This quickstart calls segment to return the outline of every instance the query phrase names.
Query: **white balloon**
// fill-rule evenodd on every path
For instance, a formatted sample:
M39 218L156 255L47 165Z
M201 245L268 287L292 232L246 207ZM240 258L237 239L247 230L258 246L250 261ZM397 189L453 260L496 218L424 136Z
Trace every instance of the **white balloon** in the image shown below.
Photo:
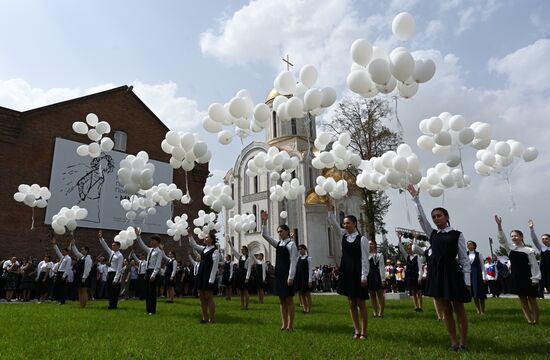
M442 131L438 133L434 138L435 143L442 146L446 146L451 145L452 139L452 138L449 132L445 131Z
M286 110L288 114L291 118L299 118L303 117L304 113L304 107L303 103L301 99L296 97L291 97L286 103Z
M206 116L207 117L204 117L202 122L203 128L207 131L211 133L216 133L220 132L223 128L223 127L222 123L214 121L210 117Z
M254 112L254 117L257 122L261 124L266 122L270 120L271 112L269 106L263 103L262 103L255 105Z
M228 130L224 130L218 133L218 142L223 145L227 145L231 143L233 138L233 134L229 131Z
M77 147L76 153L80 156L88 156L89 154L89 150L88 145L81 145Z
M408 40L412 35L415 31L416 25L414 17L410 14L406 12L403 12L396 15L392 22L392 32L399 40L404 41Z
M403 157L398 155L392 159L392 165L394 169L400 172L403 172L407 170L408 163L407 162L406 158Z
M500 141L495 144L495 152L499 155L505 157L509 156L511 151L511 148L509 144L503 141Z
M443 126L443 122L441 118L437 117L430 117L432 118L428 119L428 129L432 134L436 134L440 132L442 130Z
M102 138L100 143L101 145L101 151L106 152L108 152L112 150L114 146L114 144L113 140L108 137L103 137L105 138Z
M449 120L449 128L455 131L460 131L465 127L466 123L466 122L465 118L461 115L453 115Z
M494 154L490 151L487 151L482 155L481 160L484 164L490 167L494 165L496 161L496 158Z
M329 107L334 104L336 100L337 94L335 90L331 87L326 87L321 90L322 97L321 106L321 107L325 108Z
M98 141L103 137L94 129L90 129L87 134L89 139L93 141Z
M408 99L414 96L417 92L419 87L418 83L414 82L408 85L402 83L398 83L397 88L398 86L399 93L401 97Z
M393 77L391 77L387 84L388 85L381 85L377 84L376 86L379 91L384 94L388 94L390 93L396 88L397 84L397 80Z
M535 160L538 156L538 150L534 147L529 147L524 151L522 156L525 162L529 162Z
M245 116L247 108L246 102L244 98L236 97L230 101L229 108L229 112L233 117L238 118Z
M72 127L73 131L79 134L87 134L88 132L88 126L83 122L74 122L72 125Z
M371 44L365 39L358 39L353 42L350 50L352 59L356 63L366 67L369 63L373 54L373 50Z
M277 92L282 95L290 95L294 93L296 89L296 80L293 73L289 71L282 71L277 77L274 82L274 87Z
M407 80L412 74L414 70L415 63L413 58L411 54L407 51L400 51L390 56L390 71L393 76L398 80L403 82Z
M228 115L225 108L222 104L218 103L214 103L209 106L208 110L208 114L211 119L216 122L220 123L224 123L226 120Z
M412 77L417 83L424 83L430 80L434 75L436 70L436 66L434 61L430 59L422 60L424 59L415 60L415 67L413 72Z
M102 121L98 123L95 128L98 133L102 135L110 132L110 126L106 121Z
M490 139L492 130L490 125L486 123L483 123L479 125L474 129L475 135L475 137L481 139Z
M377 84L383 85L387 85L392 76L389 67L389 63L384 59L379 58L371 61L368 65L368 72L372 80Z
M459 155L455 154L449 154L446 160L446 164L450 167L455 167L459 165L461 160Z
M89 125L94 127L98 124L99 120L97 115L93 113L89 113L86 117L86 123Z
M307 91L304 96L304 110L309 111L313 110L321 106L321 103L323 99L321 91L317 89L313 88Z
M317 80L318 76L318 74L317 70L314 65L309 64L302 67L299 74L299 78L301 82L302 83L309 88L311 88Z
M371 88L372 83L367 72L359 70L360 71L355 71L349 74L347 78L347 84L349 89L355 93L360 94L367 93Z

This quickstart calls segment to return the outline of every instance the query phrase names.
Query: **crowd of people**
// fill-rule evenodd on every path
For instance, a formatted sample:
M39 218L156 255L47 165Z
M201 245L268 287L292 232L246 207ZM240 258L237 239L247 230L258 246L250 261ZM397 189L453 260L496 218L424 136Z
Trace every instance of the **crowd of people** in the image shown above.
M475 241L466 241L464 235L450 226L450 215L445 208L435 208L429 213L436 228L432 227L420 203L418 190L411 186L408 190L416 207L420 226L427 236L428 246L423 245L414 231L406 236L412 242L402 243L403 233L397 232L399 256L388 260L379 252L375 241L359 233L356 216L346 215L342 224L336 221L333 204L327 202L329 224L342 235L340 264L313 267L304 244L296 244L287 225L279 225L276 240L267 231L268 212L261 211L262 236L276 251L275 266L264 259L264 254L251 254L244 244L238 252L228 238L226 256L223 260L216 244L216 233L211 231L199 245L192 236L188 237L193 253L188 259L177 259L174 252L164 253L159 235L150 236L148 246L141 238L140 230L136 229L139 256L133 250L125 256L120 251L120 244L114 240L109 248L99 231L98 237L105 254L92 258L87 247L78 248L74 240L65 248L59 249L54 238L51 245L54 255L46 254L42 260L29 257L19 259L15 257L2 261L0 268L0 297L6 301L55 301L63 305L67 299L78 300L83 308L89 300L108 298L108 309L117 309L119 297L126 299L135 298L145 300L148 315L156 314L157 297L165 297L169 304L177 297L190 296L199 298L203 323L215 323L215 295L229 299L238 293L242 310L247 310L251 294L258 296L258 303L263 303L265 294L273 294L279 297L282 331L293 331L295 313L294 296L297 292L303 313L312 312L311 292L335 292L348 298L348 306L354 329L353 339L366 339L368 320L366 300L370 299L373 317L384 317L385 293L409 291L416 312L423 312L422 295L433 298L437 319L444 322L451 342L450 351L467 351L468 318L463 305L473 299L478 314L484 314L487 294L498 298L503 292L518 295L525 320L533 326L539 323L538 297L543 297L545 289L550 290L550 235L544 234L538 239L532 219L528 223L532 240L541 257L540 264L536 258L536 250L525 245L522 231L512 229L509 240L502 228L502 218L495 216L499 242L508 253L507 257L485 257L479 252Z

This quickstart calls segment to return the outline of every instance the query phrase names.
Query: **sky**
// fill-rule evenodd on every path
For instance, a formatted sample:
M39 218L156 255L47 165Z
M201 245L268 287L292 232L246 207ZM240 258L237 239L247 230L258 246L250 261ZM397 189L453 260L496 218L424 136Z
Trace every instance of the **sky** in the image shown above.
M421 199L426 209L442 205L449 209L453 226L462 231L467 239L477 241L484 256L489 253L488 237L497 238L493 214L502 214L505 231L517 228L527 232L527 220L532 217L539 233L550 232L548 218L550 159L547 143L550 136L550 65L550 2L542 0L449 0L431 1L409 0L375 1L332 0L206 1L202 2L174 1L155 2L135 0L79 2L63 0L53 2L0 0L0 106L22 111L122 85L133 85L135 92L170 129L197 132L206 141L215 155L210 163L210 184L218 183L249 141L265 139L263 133L223 148L214 136L202 130L201 122L211 102L228 102L240 89L249 89L255 104L264 100L277 74L285 68L281 58L289 54L297 69L306 64L314 64L319 70L318 86L333 86L340 99L350 94L345 85L351 62L349 47L356 38L364 38L388 51L398 46L405 46L416 55L430 56L437 64L436 76L423 85L413 99L399 101L399 116L404 128L404 139L420 157L424 171L442 160L420 150L416 145L420 120L446 111L464 115L468 122L483 121L492 124L494 138L504 140L513 138L528 146L536 146L540 154L535 162L518 164L509 177L510 185L500 176L480 177L474 172L475 151L468 148L464 155L465 172L472 177L472 186L466 189L449 189L443 198L432 198L425 193ZM386 218L390 241L395 241L391 230L396 227L418 227L410 199L394 190L387 190L393 204ZM416 33L403 45L391 34L391 20L401 11L410 12L416 19ZM330 120L330 110L321 120ZM511 209L512 195L516 206Z

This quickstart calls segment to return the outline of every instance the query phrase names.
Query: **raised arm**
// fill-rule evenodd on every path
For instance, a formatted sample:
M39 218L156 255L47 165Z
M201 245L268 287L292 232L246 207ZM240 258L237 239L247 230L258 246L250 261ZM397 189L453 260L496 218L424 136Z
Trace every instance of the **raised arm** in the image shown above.
M209 278L209 284L214 284L215 281L218 268L219 258L220 260L220 254L218 250L214 249L213 252L212 256L213 264Z
M131 258L137 262L139 265L140 260L135 254L132 250L131 257Z
M515 244L509 240L508 239L505 234L502 227L502 218L497 215L495 215L495 221L497 225L499 243L505 248L508 253L513 249L515 248Z
M308 272L308 283L310 287L313 281L313 271L314 271L312 266L311 257L309 256L307 256L308 266L309 271Z
M138 244L146 254L150 254L149 253L152 249L145 244L141 238L140 233L141 235L141 229L137 228L136 227L135 232L137 237L136 241L137 239Z
M75 240L73 239L70 244L69 247L72 251L75 256L79 258L80 258L84 255L81 253L80 253L75 244Z
M366 282L368 277L369 271L369 241L367 237L362 235L361 240L361 278L362 286L366 286L362 282Z
M471 286L471 279L470 275L471 269L470 259L469 258L465 238L461 232L458 241L458 260L462 267L462 271L464 275L464 279L466 286Z
M233 243L229 242L227 242L228 245L230 250L231 250L232 255L238 259L240 258L240 253L234 248Z
M54 243L53 247L55 252L58 257L59 257L60 261L63 259L63 256L59 249L59 248L56 243L55 245Z
M267 211L262 210L261 214L262 230L262 237L272 246L277 248L278 242L269 235L267 229L267 225L268 215Z
M479 256L481 269L482 273L482 277L483 281L487 281L488 280L486 270L484 263L484 259L483 255L479 252L478 251Z
M199 252L201 252L203 251L205 247L197 244L193 237L194 236L189 235L188 238L189 243L191 247L195 250Z
M419 199L419 190L416 190L413 185L409 185L407 188L412 197L413 202L415 205L419 222L424 232L429 236L433 231L433 229L430 223L425 214L422 206Z
M100 233L99 236L99 241L102 247L106 253L110 256L112 255L113 251L114 250L110 249L101 235ZM101 234L101 231L100 232Z
M408 256L408 254L405 249L402 243L402 236L401 232L397 231L396 232L398 239L398 244L399 250L402 255L406 260Z
M541 252L543 251L542 249L542 245L537 236L535 232L533 219L532 221L530 218L528 221L528 225L530 229L530 233L532 241L536 248Z

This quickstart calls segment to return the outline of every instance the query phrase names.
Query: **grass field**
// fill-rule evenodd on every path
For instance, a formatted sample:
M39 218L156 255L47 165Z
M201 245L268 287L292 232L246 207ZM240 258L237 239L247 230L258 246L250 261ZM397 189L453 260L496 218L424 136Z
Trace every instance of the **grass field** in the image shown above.
M388 301L385 318L369 319L369 339L365 341L351 340L353 332L345 298L340 296L314 296L312 314L297 312L294 333L281 332L277 299L269 296L262 306L253 297L249 311L239 310L238 298L228 301L217 299L217 324L200 324L198 299L179 299L173 304L167 304L160 298L156 316L147 316L142 301L121 301L117 311L107 311L105 301L92 301L86 309L80 309L74 301L62 306L51 304L0 304L0 359L7 359L225 359L400 359L423 358L550 358L550 301L541 301L541 326L530 326L523 320L517 299L488 299L486 316L476 316L472 303L467 305L470 323L470 354L447 353L449 341L442 323L436 321L431 301L425 301L425 312L415 313L409 300Z

